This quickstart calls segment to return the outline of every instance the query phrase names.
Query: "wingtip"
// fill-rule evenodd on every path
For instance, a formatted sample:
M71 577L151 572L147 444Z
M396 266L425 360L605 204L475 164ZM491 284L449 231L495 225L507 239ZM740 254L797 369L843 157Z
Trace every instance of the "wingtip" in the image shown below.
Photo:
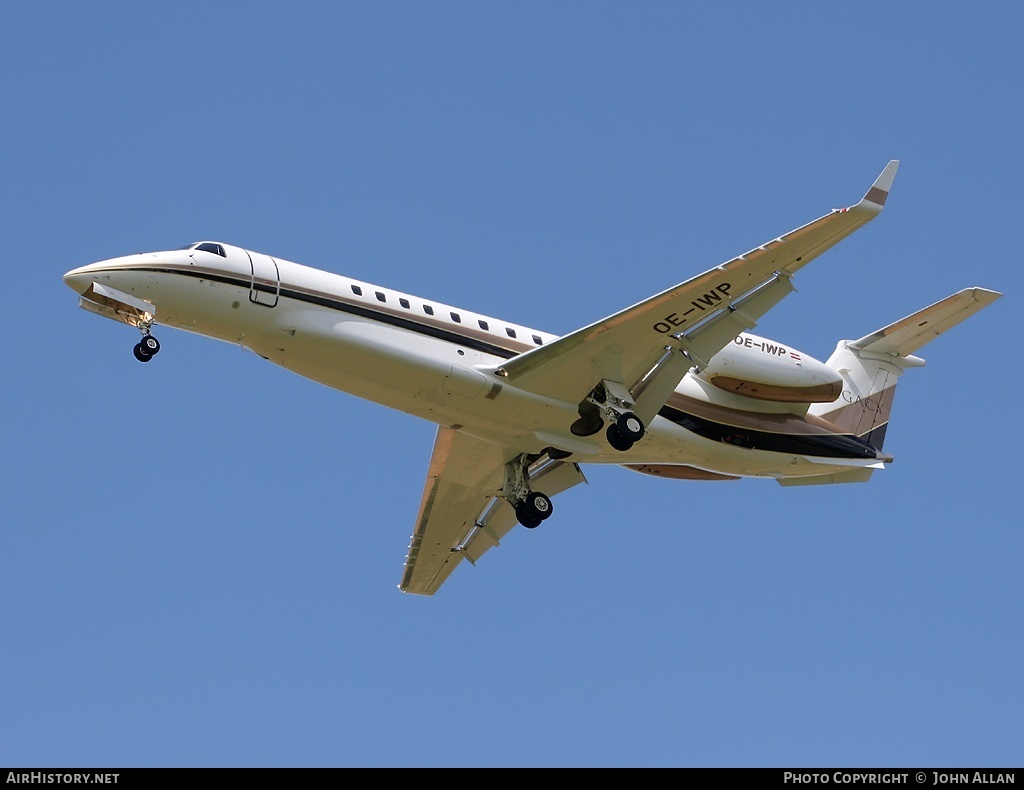
M970 292L974 301L981 303L986 306L994 302L1003 296L1004 293L981 287L974 287L965 290Z
M865 195L863 199L880 207L884 205L892 186L896 172L900 163L899 160L891 160L886 166Z

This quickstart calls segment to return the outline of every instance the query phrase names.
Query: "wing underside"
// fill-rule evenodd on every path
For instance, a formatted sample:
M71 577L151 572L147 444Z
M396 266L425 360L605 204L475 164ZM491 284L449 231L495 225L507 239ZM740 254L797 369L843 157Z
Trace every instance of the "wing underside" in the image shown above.
M433 596L463 558L474 564L489 549L499 545L501 539L518 523L514 510L503 496L505 463L515 452L448 427L440 427L437 432L415 530L411 539L400 589L405 592ZM540 485L548 496L552 497L572 486L586 481L578 465L544 458L538 460L529 470L530 480Z

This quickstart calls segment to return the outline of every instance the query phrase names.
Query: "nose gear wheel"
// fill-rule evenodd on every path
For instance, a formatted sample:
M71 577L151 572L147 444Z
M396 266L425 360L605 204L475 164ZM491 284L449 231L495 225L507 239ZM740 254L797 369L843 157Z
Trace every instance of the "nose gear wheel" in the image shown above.
M149 362L160 350L160 344L158 340L147 332L143 337L139 343L134 346L133 353L136 359L141 362Z

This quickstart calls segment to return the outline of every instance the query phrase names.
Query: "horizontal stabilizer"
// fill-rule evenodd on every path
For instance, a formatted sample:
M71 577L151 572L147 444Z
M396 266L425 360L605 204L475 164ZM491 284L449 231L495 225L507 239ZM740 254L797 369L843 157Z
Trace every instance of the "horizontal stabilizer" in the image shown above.
M965 289L855 341L841 340L826 364L844 378L844 392L842 398L830 404L813 404L808 413L826 419L842 431L860 438L880 451L884 442L898 380L906 369L923 366L925 360L913 355L918 349L998 299L1003 294L983 288L975 287Z
M860 468L883 469L886 462L891 462L893 459L889 456L880 456L877 458L844 458L813 456L802 456L803 460L807 462L819 464L826 466L838 466L854 468Z
M848 344L849 348L859 351L905 356L912 354L927 343L1001 297L1001 293L987 289L975 287L965 289L890 325Z
M779 484L785 487L836 484L844 483L867 482L870 478L874 470L869 468L846 470L828 474L799 477L783 478L778 479Z

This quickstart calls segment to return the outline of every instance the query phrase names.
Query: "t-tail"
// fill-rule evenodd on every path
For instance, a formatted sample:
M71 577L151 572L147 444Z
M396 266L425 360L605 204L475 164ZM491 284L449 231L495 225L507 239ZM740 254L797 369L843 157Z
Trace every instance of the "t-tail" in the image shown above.
M842 376L844 388L839 399L831 403L813 405L809 412L834 424L845 433L850 433L866 441L877 450L881 450L889 421L896 386L899 378L906 369L923 366L926 362L913 354L921 347L999 298L1001 293L977 287L965 289L915 313L855 341L845 340L839 342L826 364Z

